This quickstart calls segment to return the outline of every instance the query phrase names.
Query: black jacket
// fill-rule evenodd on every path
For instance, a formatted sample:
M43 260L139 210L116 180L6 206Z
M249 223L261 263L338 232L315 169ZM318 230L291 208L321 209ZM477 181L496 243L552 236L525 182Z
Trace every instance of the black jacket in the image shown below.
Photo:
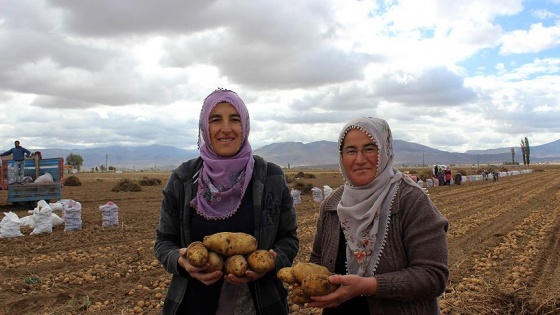
M255 160L254 169L250 185L253 196L255 236L259 249L272 249L277 253L276 264L276 270L271 271L264 277L248 284L259 315L288 314L287 293L282 284L276 276L276 272L281 268L291 265L299 249L299 240L297 236L297 228L296 215L292 197L288 188L284 174L279 166L267 162L260 157L254 156ZM163 314L175 315L183 299L189 280L189 274L178 265L179 249L186 247L191 243L190 222L192 208L189 204L194 196L196 185L193 185L198 171L202 165L201 157L187 161L179 166L171 175L163 192L163 199L160 211L160 218L156 233L156 241L154 247L155 256L163 265L166 270L172 274L172 278L164 304Z

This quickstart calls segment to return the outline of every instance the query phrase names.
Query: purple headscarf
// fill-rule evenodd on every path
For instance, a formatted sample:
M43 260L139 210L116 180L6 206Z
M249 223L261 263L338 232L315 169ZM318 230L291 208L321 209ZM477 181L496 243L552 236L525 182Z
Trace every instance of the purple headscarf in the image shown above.
M199 137L198 144L203 162L198 179L198 189L195 197L190 204L195 207L198 214L210 220L225 220L235 214L240 205L241 201L250 181L253 171L254 161L251 147L248 141L250 127L248 111L243 101L235 92L224 89L217 89L208 96L204 101L199 120ZM231 104L236 109L240 116L242 128L242 140L240 150L234 155L230 157L222 157L216 154L211 145L209 130L209 115L216 105L223 102Z

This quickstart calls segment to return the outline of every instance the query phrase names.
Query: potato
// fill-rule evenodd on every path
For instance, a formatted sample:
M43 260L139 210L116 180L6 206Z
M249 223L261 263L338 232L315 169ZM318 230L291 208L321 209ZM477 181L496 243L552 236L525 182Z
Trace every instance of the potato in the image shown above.
M239 255L234 255L227 258L225 262L224 268L225 274L232 274L239 277L244 276L246 270L247 270L248 266L247 262L244 256L237 254Z
M222 257L218 254L216 252L210 251L209 250L208 257L208 262L210 265L210 267L204 271L204 272L208 273L222 270L224 265L224 261Z
M281 268L277 273L277 277L283 282L289 284L293 284L298 283L298 282L293 273L293 268L291 267L283 267L285 268Z
M305 277L301 284L302 289L304 293L308 296L320 296L329 294L336 290L341 285L336 285L329 282L328 279L329 276L324 274L310 274Z
M225 256L231 256L240 254L243 255L251 253L257 249L257 243L255 238L249 234L238 232L222 232L209 235L204 237L203 244L209 249Z
M195 241L190 244L187 248L186 257L189 263L194 266L199 268L205 266L208 261L208 252L207 248L203 244L203 243L199 241Z
M288 297L291 302L295 304L302 305L306 303L308 303L312 301L309 296L308 296L303 292L302 287L297 287L290 291Z
M258 273L265 273L275 269L275 260L273 256L269 251L261 249L262 250L257 250L249 254L246 259L248 264L248 268Z
M301 283L305 278L307 275L316 274L320 274L329 275L331 274L329 270L325 267L314 263L307 263L301 262L296 264L292 267L294 275L298 282Z

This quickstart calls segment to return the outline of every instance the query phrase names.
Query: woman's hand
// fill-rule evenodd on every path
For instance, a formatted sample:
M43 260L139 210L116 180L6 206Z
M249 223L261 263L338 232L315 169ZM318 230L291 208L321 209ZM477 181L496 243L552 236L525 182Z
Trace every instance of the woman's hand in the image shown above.
M230 274L227 275L223 278L228 282L234 284L241 284L246 283L257 280L263 277L268 272L262 273L258 273L251 270L247 270L244 276L240 277L234 276L236 275ZM270 249L269 251L274 258L275 260L277 256L277 254L273 251L275 250Z
M377 281L375 277L363 277L355 275L331 275L329 278L329 282L333 284L338 284L342 285L336 290L328 295L310 297L314 301L307 304L308 307L327 308L335 307L349 300L354 297L361 295L374 295L377 291Z
M198 280L207 286L212 284L220 280L223 275L223 271L216 271L208 273L204 272L211 265L207 263L206 266L199 268L192 266L188 261L186 255L187 249L182 247L179 251L180 257L179 255L178 264L188 272L191 277Z

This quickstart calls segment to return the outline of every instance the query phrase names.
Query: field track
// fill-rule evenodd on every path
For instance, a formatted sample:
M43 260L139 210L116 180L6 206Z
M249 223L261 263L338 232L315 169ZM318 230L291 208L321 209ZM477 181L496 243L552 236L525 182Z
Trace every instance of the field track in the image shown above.
M558 203L560 195L560 179L549 172L535 172L531 174L503 177L497 182L491 181L472 183L457 187L452 191L447 187L438 187L431 190L432 200L450 221L449 233L451 280L441 302L445 314L558 314L560 310L560 267L558 263L559 245L560 207Z
M158 178L165 182L168 175L163 173L115 174L84 173L76 175L83 185L63 187L63 198L79 201L82 205L83 231L65 232L63 226L55 227L52 233L29 235L32 229L22 227L23 237L0 239L0 314L159 314L170 277L155 260L152 249L163 185L155 186L142 186L142 192L112 192L111 188L124 178L137 181L143 177ZM439 298L444 315L531 314L560 314L560 169L546 168L527 174L501 177L498 181L468 182L458 185L429 188L428 192L435 205L449 219L449 261L451 275L445 294ZM298 214L300 249L296 261L303 261L308 258L315 229L315 222L319 206L308 194L302 196L302 203L296 207ZM102 228L99 206L111 200L119 206L119 227ZM316 177L302 180L318 187L329 185L334 188L341 184L340 175L335 171L308 171ZM13 211L20 217L28 215L27 209L16 208L6 203L7 191L0 191L0 207L3 212ZM298 309L294 306L292 314L319 314L317 309Z

